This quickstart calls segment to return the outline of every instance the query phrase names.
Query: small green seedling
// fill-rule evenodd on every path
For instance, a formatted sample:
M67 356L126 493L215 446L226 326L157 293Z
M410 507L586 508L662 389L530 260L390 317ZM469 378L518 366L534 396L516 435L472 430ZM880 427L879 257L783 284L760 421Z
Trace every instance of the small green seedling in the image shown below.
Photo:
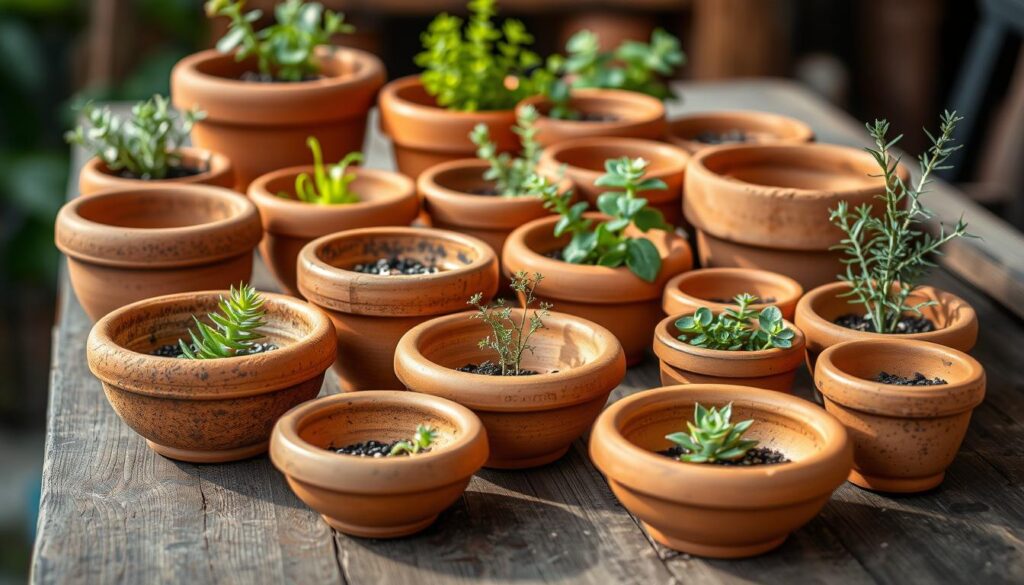
M694 314L681 317L675 322L675 326L682 334L677 338L692 345L709 349L733 351L756 351L777 348L783 349L791 347L795 332L784 324L781 311L775 306L765 307L758 313L748 308L757 302L758 297L744 293L733 298L738 308L729 308L715 317L708 308L701 307ZM758 328L751 326L756 321Z
M497 353L502 375L514 374L519 375L521 371L521 361L524 353L528 351L532 353L535 348L529 344L530 337L537 331L544 328L543 319L548 315L552 305L541 301L539 307L530 312L530 306L536 302L535 289L543 279L543 275L537 272L531 277L524 272L518 272L513 277L511 286L522 303L522 315L517 319L512 316L512 309L503 298L499 298L492 304L484 304L481 293L474 294L467 303L478 309L470 318L483 320L491 329L492 333L477 343L481 349L491 349Z
M698 403L695 405L694 422L687 421L688 432L678 432L666 435L667 439L686 451L678 456L679 461L694 463L713 463L717 461L731 461L743 458L749 450L757 446L758 440L743 440L742 435L753 425L753 420L746 420L734 424L730 423L732 411L732 402L720 409L713 407L707 409Z
M311 136L307 138L307 144L312 152L314 160L314 172L312 177L307 173L300 173L295 179L295 197L304 202L325 205L356 203L360 200L359 196L350 189L350 185L356 178L356 174L347 172L350 165L363 161L363 155L359 152L352 152L348 154L340 161L329 168L325 167L319 142L315 137ZM282 192L277 195L284 198L291 198L288 193Z
M240 284L236 290L232 285L228 299L221 297L218 303L219 311L208 314L209 320L213 322L213 326L204 323L193 315L197 330L190 329L191 345L180 338L178 342L184 359L210 359L234 357L251 349L254 342L264 337L257 329L265 325L264 299L256 289L246 284Z
M396 443L387 456L390 457L408 454L409 455L419 454L429 449L432 444L437 440L438 433L436 429L427 425L419 424L413 436L410 440L403 440Z
M483 176L484 180L493 181L498 192L504 196L517 196L529 194L525 187L526 182L535 171L541 152L541 146L536 140L536 132L535 123L540 115L533 106L526 106L517 114L517 121L512 130L520 137L522 149L520 156L513 157L507 153L498 153L497 147L490 139L488 127L483 123L476 125L470 135L470 139L477 147L477 156L488 162L490 166Z

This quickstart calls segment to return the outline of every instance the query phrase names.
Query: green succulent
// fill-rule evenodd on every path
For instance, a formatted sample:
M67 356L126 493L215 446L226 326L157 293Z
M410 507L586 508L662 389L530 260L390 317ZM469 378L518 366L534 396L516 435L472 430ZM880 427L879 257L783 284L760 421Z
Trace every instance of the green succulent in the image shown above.
M748 308L759 300L756 296L744 293L735 297L736 308L729 308L715 317L708 308L701 307L694 314L683 316L674 323L676 327L682 334L677 338L692 345L710 349L734 351L755 351L776 348L791 348L795 332L786 326L780 310L774 306L765 307L759 313ZM758 327L754 328L751 324L756 320Z
M295 197L304 202L325 205L356 203L360 200L359 196L348 188L357 176L353 173L347 173L348 167L363 160L363 155L359 152L352 152L348 154L339 162L329 167L325 167L319 142L315 137L311 136L307 138L307 144L312 152L314 160L314 172L312 176L307 173L300 173L295 179ZM282 192L277 195L284 198L290 198L288 193Z
M718 461L731 461L743 458L747 452L759 443L754 440L745 440L741 437L752 426L753 420L747 420L732 424L730 420L732 412L732 402L720 409L713 407L708 409L697 403L695 407L693 422L687 421L688 432L678 432L665 435L667 439L682 448L685 452L677 456L680 461L695 463L712 463Z
M498 153L497 147L490 139L488 127L484 124L477 124L470 134L470 138L477 147L477 156L488 162L490 166L484 174L484 180L493 181L500 194L506 196L517 196L528 194L525 187L526 182L535 171L541 152L541 146L537 141L535 124L540 115L533 106L525 106L517 115L517 120L513 130L520 138L522 149L519 156L513 157L507 153Z
M213 322L212 326L202 322L194 314L192 317L196 325L196 330L190 329L191 345L182 339L178 341L184 359L212 359L233 357L250 349L254 342L265 337L255 330L264 325L264 299L256 289L246 284L240 284L236 290L232 285L228 299L221 297L218 302L219 311L208 314L209 320Z
M406 454L417 454L426 450L437 440L438 433L436 429L427 425L419 424L413 436L410 440L403 440L396 443L388 454L388 457L396 456Z

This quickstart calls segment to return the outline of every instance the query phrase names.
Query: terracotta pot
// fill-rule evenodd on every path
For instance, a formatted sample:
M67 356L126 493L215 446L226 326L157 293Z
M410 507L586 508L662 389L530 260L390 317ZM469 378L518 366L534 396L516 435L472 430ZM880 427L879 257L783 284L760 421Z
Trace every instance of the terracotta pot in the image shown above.
M194 145L227 155L235 166L240 190L244 190L255 178L273 170L304 164L310 159L306 139L313 135L319 140L325 160L340 160L349 152L362 150L368 113L385 78L384 66L376 56L356 49L337 47L320 47L317 51L322 77L311 81L262 83L241 81L238 77L245 72L257 70L253 59L237 63L233 55L207 50L186 57L176 64L171 75L172 103L181 110L199 106L208 116L194 126L191 135Z
M771 301L750 305L752 310L759 311L768 306L776 306L782 313L784 319L793 320L797 302L803 294L803 288L791 278L768 271L736 268L704 268L677 275L666 284L662 305L665 315L690 314L702 307L706 307L716 314L736 305L730 302L716 302L711 299L726 299L730 301L736 296L743 293L753 294L760 299L771 299Z
M692 312L671 315L660 322L655 330L654 339L654 352L660 361L660 376L663 385L694 384L731 384L784 392L791 392L797 369L803 364L805 340L804 335L790 321L785 323L796 333L791 348L756 351L731 351L710 349L694 346L678 339L680 333L674 323L684 315Z
M519 138L512 130L515 120L514 109L466 112L450 110L439 107L423 86L419 76L415 75L392 80L381 90L379 102L381 131L391 138L395 158L399 171L415 179L427 169L442 162L476 157L476 148L468 135L479 122L488 126L491 138L500 152L518 151L521 147Z
M279 345L279 349L254 355L217 359L191 360L153 356L150 352L165 344L177 343L194 326L192 315L201 317L216 310L218 299L228 291L205 291L170 295L147 299L118 309L97 322L90 333L87 345L88 364L94 375L102 381L105 394L115 412L159 454L174 459L199 463L225 462L248 458L265 452L274 422L293 406L315 397L321 389L324 373L335 357L335 337L332 325L322 312L302 301L283 295L264 293L267 325L262 328L269 342Z
M799 144L813 141L814 133L810 126L799 120L781 115L751 110L704 112L687 114L668 121L667 137L669 142L686 150L692 154L716 145L702 141L699 137L705 133L717 134L738 131L743 132L746 144Z
M183 166L187 168L208 169L198 174L178 178L155 180L145 180L124 178L115 174L97 157L93 157L85 163L79 175L79 193L84 196L107 190L134 190L154 187L163 188L199 184L218 186L234 189L235 185L234 170L230 160L222 155L202 149L186 147L178 148Z
M338 338L338 356L334 366L342 391L404 388L394 372L394 352L400 338L413 327L433 317L466 310L469 297L480 291L489 300L497 291L498 275L497 257L490 247L478 239L444 230L425 228L381 227L351 230L322 237L307 244L299 254L297 287L304 297L327 312L336 326ZM396 256L418 260L426 264L436 263L441 271L433 274L384 276L356 272L350 269L358 263L378 260L381 256Z
M662 317L660 302L664 286L668 279L693 267L691 249L682 237L653 229L644 235L658 248L662 261L661 272L654 283L645 282L624 267L615 268L573 264L550 258L544 255L567 245L568 237L557 238L552 234L558 215L531 221L513 231L503 248L502 259L507 273L525 271L529 273L541 272L545 278L536 290L539 299L553 303L555 310L578 316L609 329L621 342L629 365L639 364L650 345L654 329ZM591 218L604 219L600 214L587 214Z
M142 299L177 292L226 288L249 280L252 268L252 253L262 234L259 216L255 207L248 199L224 188L207 186L180 186L103 192L70 201L57 214L55 229L55 244L67 257L71 283L86 313L94 320L117 308Z
M973 409L983 401L986 383L985 371L975 359L960 351L929 342L898 339L872 339L846 342L830 347L820 355L814 383L824 397L825 409L846 426L854 446L854 466L848 480L861 487L878 491L903 493L924 491L939 485L943 479L945 470L953 461L965 436ZM884 384L872 380L882 371L910 377L919 372L930 378L938 377L948 381L943 385L910 387Z
M625 361L621 346L612 333L598 325L564 313L553 312L543 320L546 325L529 339L535 350L523 357L522 367L540 372L529 376L493 376L462 372L455 368L497 358L493 352L479 349L478 342L490 333L489 327L479 320L471 319L472 311L432 319L410 330L400 341L395 354L395 372L408 389L455 401L473 410L482 420L490 442L491 454L485 466L497 468L527 468L549 463L564 455L573 441L587 431L606 403L608 395L625 376ZM522 312L516 308L512 316L521 319Z
M248 195L259 210L265 233L259 248L263 259L283 288L292 295L298 295L296 280L296 261L301 248L314 239L331 233L356 228L395 225L408 226L419 213L419 203L413 182L403 175L387 171L353 167L348 170L356 176L350 187L361 199L357 203L333 205L312 204L294 199L295 179L301 173L312 174L314 169L312 165L279 170L259 177L249 186ZM279 197L281 192L288 194L289 198Z
M341 394L323 397L303 404L286 413L275 425L270 446L270 460L285 476L290 487L301 500L320 514L330 526L346 534L370 538L394 538L419 532L435 521L439 513L459 499L473 475L488 457L488 441L480 421L470 410L450 401L427 395L396 391L370 391L354 394ZM407 456L384 458L367 458L335 453L329 450L368 440L393 441L410 437L418 424L428 424L438 431L438 438L428 452Z
M663 138L666 132L665 109L663 103L656 98L632 91L607 89L574 89L569 106L583 114L613 116L617 119L606 121L565 120L547 117L552 104L547 97L539 95L525 99L517 106L517 110L532 104L541 115L536 124L537 134L536 139L542 146L549 146L567 140L592 137L608 137L639 138L657 140Z
M852 457L851 444L841 423L815 405L790 395L738 386L705 384L669 387L640 392L619 400L600 415L591 433L590 456L622 504L641 520L650 535L659 543L679 551L707 557L733 558L757 555L777 547L791 533L815 517L849 473ZM673 445L664 436L686 428L686 420L692 420L695 401L709 407L733 403L733 421L756 420L746 436L782 452L790 459L790 463L742 468L680 462L656 453Z
M848 297L838 297L840 293L849 290L849 285L843 282L835 282L809 291L797 304L795 322L807 337L807 362L812 374L817 356L827 348L845 341L875 339L880 340L891 339L928 341L966 352L973 348L978 334L978 323L975 311L967 302L953 294L928 286L921 286L908 297L907 304L912 305L928 301L936 301L938 305L922 308L922 314L936 325L936 330L931 332L907 334L882 334L852 330L833 323L837 317L851 313L864 314L863 305L851 304Z
M595 186L595 181L605 173L605 160L627 156L631 158L642 157L650 163L646 177L663 180L669 189L641 191L638 195L648 200L649 205L660 210L671 225L679 225L682 220L682 204L684 173L690 157L686 152L672 145L650 140L602 137L568 140L544 149L538 167L544 174L554 177L563 172L576 186L580 196L590 202L591 208L596 210L597 198L609 188Z

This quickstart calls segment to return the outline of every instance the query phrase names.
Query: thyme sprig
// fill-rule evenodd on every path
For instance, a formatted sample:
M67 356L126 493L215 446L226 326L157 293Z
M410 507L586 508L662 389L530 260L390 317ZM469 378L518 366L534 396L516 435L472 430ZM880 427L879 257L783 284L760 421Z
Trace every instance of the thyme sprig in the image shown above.
M514 374L518 376L521 372L521 360L528 350L531 354L535 348L528 343L532 335L544 327L543 319L549 314L552 304L542 301L531 313L530 308L536 301L535 290L543 279L543 275L537 272L531 277L525 272L518 272L513 276L511 287L522 303L522 314L518 318L512 315L512 308L503 298L499 298L491 304L484 304L481 293L474 294L467 303L478 309L470 317L484 321L491 328L491 334L478 342L480 349L489 349L497 353L502 375Z

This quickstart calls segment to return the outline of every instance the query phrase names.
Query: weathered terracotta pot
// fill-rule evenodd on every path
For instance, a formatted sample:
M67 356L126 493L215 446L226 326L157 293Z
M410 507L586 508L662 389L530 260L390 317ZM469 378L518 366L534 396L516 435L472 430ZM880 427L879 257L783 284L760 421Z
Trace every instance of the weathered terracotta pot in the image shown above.
M99 157L94 157L85 163L79 175L79 195L88 195L107 190L134 190L155 187L161 188L199 184L225 187L231 189L235 187L234 170L230 160L222 155L199 148L183 147L178 149L183 167L197 169L206 169L205 171L194 175L177 178L156 180L145 180L124 178L113 173Z
M209 186L167 187L123 191L108 191L72 200L63 206L55 220L55 244L67 257L71 283L86 313L94 320L117 308L142 299L183 291L221 289L249 280L252 268L252 253L262 234L258 212L249 200L228 189Z
M541 115L535 126L537 130L536 140L543 146L549 146L567 140L592 137L608 137L639 138L657 140L663 138L666 132L665 109L663 103L656 98L632 91L607 89L574 89L569 106L585 115L615 116L615 120L601 121L569 120L554 119L547 116L551 108L551 102L547 97L539 95L525 99L517 106L517 110L532 104Z
M392 538L412 534L425 528L462 495L472 476L486 460L488 452L487 436L478 418L469 410L448 400L422 394L397 391L369 391L353 394L339 394L320 398L295 407L277 421L271 438L270 457L297 496L321 515L330 526L346 534L370 538ZM418 424L428 424L438 431L437 439L428 452L407 456L384 458L367 458L335 453L329 450L368 440L393 441L411 437Z
M690 157L684 150L671 145L651 140L599 137L567 140L544 149L537 168L546 175L556 177L564 170L565 176L575 184L580 196L590 202L592 209L596 209L597 198L609 188L595 186L595 181L605 173L605 160L626 156L633 158L641 157L650 162L646 178L663 180L669 189L641 191L638 196L646 198L650 206L659 209L671 225L679 225L682 220L682 201L685 170Z
M529 376L493 376L462 372L455 368L497 359L495 353L478 348L478 342L491 332L481 320L471 319L471 311L432 319L410 330L400 341L395 354L395 372L408 389L455 401L473 410L482 420L488 436L491 452L485 466L497 468L526 468L546 464L563 456L573 441L587 431L606 403L608 395L625 376L625 361L621 346L613 334L603 327L574 316L553 312L543 320L546 325L529 339L535 350L523 356L522 367L540 372ZM523 313L517 309L512 314L518 319Z
M244 190L257 177L274 170L306 163L310 159L306 139L313 135L319 140L325 160L339 160L351 151L362 151L368 113L385 78L384 66L376 56L356 49L337 47L321 47L317 50L322 78L310 81L265 83L240 81L241 74L256 69L254 60L236 62L234 55L211 50L202 51L184 58L175 65L171 75L172 102L178 109L201 108L208 116L193 127L191 134L194 145L224 154L234 163L240 190Z
M716 145L701 140L702 134L709 133L718 134L739 131L743 133L746 144L799 144L813 141L814 133L810 126L799 120L781 115L751 110L702 112L688 114L669 120L667 138L669 142L686 150L692 154Z
M676 550L705 557L732 558L758 555L779 546L789 534L815 517L846 477L851 466L852 448L845 429L837 420L810 402L782 393L735 386L705 384L669 387L640 392L622 399L606 409L596 421L590 437L590 456L622 504L641 520L650 535L661 544ZM692 420L695 401L709 407L733 403L733 421L752 419L757 421L745 435L785 454L792 462L743 468L680 462L656 453L673 445L664 436L686 428L686 420Z
M322 237L307 244L300 252L298 263L298 289L304 297L327 312L336 326L338 338L338 356L334 366L342 391L404 388L394 372L394 352L400 338L413 327L433 317L466 310L469 297L480 291L486 300L492 298L498 286L498 264L496 255L485 243L475 238L444 230L425 228L379 227L345 231ZM436 264L442 271L433 274L382 276L351 271L354 265L389 256L414 259L427 264Z
M784 319L793 320L797 302L803 294L803 288L794 280L780 274L762 270L735 268L704 268L677 275L666 284L662 306L666 315L690 314L702 307L706 307L716 314L736 305L730 301L739 294L748 293L769 301L749 305L752 310L759 311L768 306L776 306L782 313ZM730 302L718 302L726 299Z
M529 222L511 233L503 248L502 259L506 271L510 274L520 271L543 273L544 279L535 290L539 299L553 303L555 310L578 316L607 328L618 338L624 349L628 365L639 363L650 346L654 329L662 317L660 305L663 288L668 279L692 268L692 253L684 238L658 230L652 230L644 234L657 248L662 260L661 272L653 283L644 282L625 267L613 268L600 266L571 264L544 255L567 245L569 237L556 238L552 233L559 216L552 216ZM605 219L599 214L587 214L596 219Z
M353 166L348 171L356 176L350 187L361 199L357 203L334 205L309 204L294 198L296 176L302 173L313 174L312 165L279 170L259 177L249 186L248 195L259 210L265 233L259 248L263 259L283 288L292 295L298 295L296 280L296 261L301 248L314 239L332 233L356 228L395 225L408 226L419 213L419 203L413 182L402 174ZM281 192L288 194L289 198L279 197Z
M965 436L973 409L983 401L986 384L985 371L976 360L963 352L930 342L898 339L872 339L846 342L830 347L820 355L815 373L815 385L824 397L825 409L846 426L854 446L854 465L848 480L861 487L878 491L903 493L924 491L939 485L943 479L945 470L953 461ZM883 384L872 380L882 372L912 377L917 371L929 378L940 377L949 383L944 385L926 386L903 386Z
M217 309L217 301L228 291L205 291L162 296L140 301L114 311L96 323L89 335L87 346L88 364L94 375L102 381L107 400L125 423L144 438L152 449L165 457L202 464L244 459L265 452L276 419L297 404L316 397L321 388L325 371L335 358L335 335L329 319L319 310L302 301L283 295L264 293L267 325L260 330L280 349L254 355L217 359L189 360L149 355L157 347L188 337L188 329L194 326L192 315L202 318Z

